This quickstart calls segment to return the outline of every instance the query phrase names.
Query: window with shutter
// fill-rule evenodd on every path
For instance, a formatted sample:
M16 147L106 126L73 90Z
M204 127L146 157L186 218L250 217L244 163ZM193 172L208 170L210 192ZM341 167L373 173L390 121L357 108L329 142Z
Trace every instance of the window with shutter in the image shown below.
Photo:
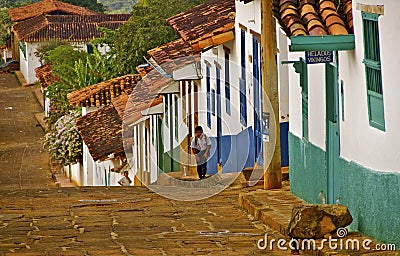
M365 66L367 94L369 121L371 126L384 131L385 129L385 123L384 110L383 97L382 78L380 54L379 29L378 19L379 15L363 12L362 13L364 44L364 58L363 62Z

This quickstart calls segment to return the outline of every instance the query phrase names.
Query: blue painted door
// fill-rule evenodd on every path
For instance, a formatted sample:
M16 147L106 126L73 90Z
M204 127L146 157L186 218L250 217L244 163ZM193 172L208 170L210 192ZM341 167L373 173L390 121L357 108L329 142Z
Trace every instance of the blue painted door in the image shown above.
M262 160L263 156L262 151L262 133L261 128L262 100L262 91L260 75L261 74L260 69L261 65L260 64L260 46L258 38L255 36L253 36L253 92L254 100L253 98L254 110L254 144L255 150L254 155L255 157L254 161L262 165Z
M221 71L217 66L216 68L216 80L217 90L216 94L217 102L216 106L217 110L216 112L217 116L217 149L218 163L222 163L221 141L222 135L222 119L221 117L222 113L221 108L222 110L221 103Z
M239 80L240 94L240 121L242 125L247 126L247 109L246 90L246 62L247 64L246 55L246 32L243 30L241 30L241 76Z
M339 98L338 81L337 77L338 75L336 66L332 64L328 63L325 68L326 82L326 146L327 168L327 193L327 203L334 204L338 196L339 185L338 187L340 177L339 174L340 139L339 126Z

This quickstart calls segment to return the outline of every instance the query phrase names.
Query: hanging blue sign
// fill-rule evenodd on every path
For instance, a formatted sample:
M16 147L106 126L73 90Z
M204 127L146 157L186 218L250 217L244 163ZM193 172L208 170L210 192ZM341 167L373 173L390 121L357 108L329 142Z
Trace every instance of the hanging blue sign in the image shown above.
M307 51L306 54L306 63L308 64L327 63L333 62L333 51Z

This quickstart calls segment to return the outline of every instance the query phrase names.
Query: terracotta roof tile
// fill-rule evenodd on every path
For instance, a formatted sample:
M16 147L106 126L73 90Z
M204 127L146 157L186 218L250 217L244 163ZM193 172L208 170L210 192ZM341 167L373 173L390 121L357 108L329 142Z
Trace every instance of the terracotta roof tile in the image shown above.
M169 78L166 78L157 72L156 70L152 69L137 85L134 89L131 95L123 95L113 100L112 102L120 116L125 124L130 124L134 123L139 120L142 116L141 111L156 105L162 103L162 98L160 95L160 91L164 88L171 84L176 82Z
M124 154L124 150L122 140L122 121L113 105L110 105L89 113L88 114L77 119L76 127L83 140L87 146L91 155L95 161L104 158L113 153L116 154Z
M54 83L59 81L60 79L59 77L52 74L52 68L51 64L45 64L35 69L36 76L41 84L43 88L47 88L50 85Z
M148 53L162 69L166 72L170 74L171 72L176 70L184 66L200 61L200 52L195 50L187 43L182 39L175 40L177 41L170 42L161 46L148 51Z
M171 17L167 19L167 23L175 29L185 41L189 43L195 50L206 49L234 39L235 13L235 0L212 0L204 4L199 5L189 10Z
M112 104L99 109L77 119L77 128L83 140L88 147L90 153L95 161L104 158L112 153L117 154L124 154L124 144L133 144L132 140L124 140L122 135L123 127L123 122L126 124L131 124L142 118L142 111L148 108L162 103L162 96L159 95L160 89L167 86L173 81L162 76L154 68L135 87L130 95L124 93L119 96L112 99Z
M144 64L144 65L137 66L136 69L140 75L142 77L146 76L153 68L152 66L148 64Z
M328 35L337 35L353 33L352 8L352 0L281 0L273 0L273 12L275 17L288 36L298 36L311 35L315 36Z
M42 14L50 14L54 13L61 14L86 15L95 15L100 13L85 8L54 0L42 0L42 1L28 5L16 8L13 8L8 11L11 21L16 22L24 20L35 17Z
M106 15L102 14L100 15L85 15L81 16L73 15L40 15L35 17L18 23L13 26L13 30L19 41L36 42L54 39L83 42L98 38L103 36L102 32L98 30L98 27L104 27L115 30L117 29L129 19L130 15L122 14Z
M126 75L106 81L90 86L83 88L80 90L69 93L67 96L70 104L74 106L91 107L97 107L110 105L112 100L117 97L124 93L129 94L131 93L133 89L140 80L141 79L140 75Z

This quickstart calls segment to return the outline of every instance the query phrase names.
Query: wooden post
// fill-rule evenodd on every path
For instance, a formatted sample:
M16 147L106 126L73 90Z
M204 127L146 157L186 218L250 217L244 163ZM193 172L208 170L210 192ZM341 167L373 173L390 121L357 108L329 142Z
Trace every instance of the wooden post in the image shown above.
M278 83L277 60L276 26L275 20L272 14L272 0L261 0L261 25L262 63L263 63L262 68L263 75L262 76L262 84L263 90L269 98L272 106L272 110L274 114L271 118L275 117L275 122L271 122L270 132L272 138L275 137L276 141L275 149L272 151L268 142L264 142L264 156L265 162L272 155L272 160L269 166L264 165L264 189L282 188L281 158L280 153L280 138L279 115L279 96ZM267 99L263 99L263 111L268 112L269 107L266 103ZM275 123L275 127L271 126Z

